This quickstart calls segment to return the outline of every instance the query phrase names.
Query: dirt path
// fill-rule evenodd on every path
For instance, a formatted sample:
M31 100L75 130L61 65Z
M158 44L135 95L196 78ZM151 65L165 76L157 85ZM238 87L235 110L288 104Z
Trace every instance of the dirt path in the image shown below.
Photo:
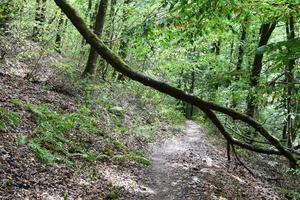
M182 136L172 138L159 143L155 143L150 146L150 158L153 164L146 169L138 169L134 172L137 177L137 189L135 192L126 194L122 199L138 199L161 200L218 199L222 200L227 199L280 199L267 185L252 177L240 167L237 167L233 164L228 164L224 156L226 152L221 152L207 142L207 138L203 133L200 127L194 121L186 121L186 133Z

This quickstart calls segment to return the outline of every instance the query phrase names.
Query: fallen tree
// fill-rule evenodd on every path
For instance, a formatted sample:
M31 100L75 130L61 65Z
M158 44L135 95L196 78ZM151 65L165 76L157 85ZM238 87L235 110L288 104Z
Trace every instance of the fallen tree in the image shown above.
M227 141L229 146L232 145L236 145L249 150L260 153L268 154L283 155L288 159L292 167L297 166L297 160L294 156L293 153L284 147L277 138L273 137L263 126L252 118L236 111L211 102L205 101L197 97L188 94L163 82L155 80L138 72L134 71L117 55L111 50L88 28L83 20L66 0L54 0L56 4L57 4L70 20L72 23L86 40L97 52L104 59L117 71L131 79L141 83L163 93L196 106L204 112L210 120L218 129ZM219 112L231 117L235 120L238 120L244 122L252 127L272 145L277 149L275 150L271 149L267 149L244 143L232 137L227 131L216 115L213 111Z

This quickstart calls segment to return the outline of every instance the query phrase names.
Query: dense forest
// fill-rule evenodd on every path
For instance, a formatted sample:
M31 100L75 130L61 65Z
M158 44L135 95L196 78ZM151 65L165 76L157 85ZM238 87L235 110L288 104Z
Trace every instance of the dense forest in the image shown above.
M300 199L300 64L299 13L300 3L295 0L90 0L0 0L0 199L176 199Z

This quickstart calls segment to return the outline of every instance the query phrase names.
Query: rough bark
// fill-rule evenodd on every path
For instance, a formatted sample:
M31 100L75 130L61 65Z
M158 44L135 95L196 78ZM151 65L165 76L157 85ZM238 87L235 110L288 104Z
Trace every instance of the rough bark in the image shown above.
M277 138L273 137L263 126L250 117L241 113L237 112L232 109L224 107L214 103L206 101L186 93L163 82L155 80L149 77L134 71L118 56L109 49L102 41L98 39L96 35L91 32L85 24L83 20L71 6L64 0L54 0L59 7L60 7L80 33L95 50L109 63L113 66L115 70L131 79L141 83L163 93L196 106L204 112L228 141L234 144L247 149L258 152L263 153L283 155L292 163L296 166L297 159L293 155L293 154L283 147ZM227 115L233 118L244 122L258 131L268 142L274 146L277 150L272 150L264 149L243 143L231 137L231 136L225 129L214 113L213 110Z
M97 16L96 15L95 27L94 31L96 35L97 35L100 39L102 34L105 20L106 13L108 2L108 0L101 0L100 4L99 5ZM83 73L83 76L96 74L95 73L96 71L97 62L98 58L98 54L96 50L92 47L91 46L90 50L86 67Z
M250 76L250 91L248 95L247 102L246 114L251 117L254 117L254 113L257 107L255 103L255 98L256 94L255 89L258 85L258 82L262 68L263 54L255 54L254 60ZM272 23L270 23L262 24L260 28L260 39L258 45L258 47L260 47L267 44L270 38L272 33L276 26L276 22Z

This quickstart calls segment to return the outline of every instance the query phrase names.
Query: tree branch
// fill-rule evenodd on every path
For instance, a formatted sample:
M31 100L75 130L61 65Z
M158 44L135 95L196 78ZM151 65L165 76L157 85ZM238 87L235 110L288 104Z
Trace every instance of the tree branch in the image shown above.
M76 28L92 47L117 71L130 78L131 79L141 83L163 93L167 94L177 99L182 100L188 103L192 104L196 106L209 115L214 119L214 113L210 110L214 110L225 114L235 119L241 120L254 128L263 136L284 156L296 167L297 159L293 156L291 152L287 151L281 144L278 139L269 134L267 130L260 124L253 119L243 114L230 109L211 102L209 102L188 94L163 82L158 81L139 73L132 70L129 67L122 59L111 50L100 40L97 37L93 32L88 29L83 20L72 7L68 4L66 0L54 0L57 5L58 5L71 21ZM219 123L217 123L217 127L227 140L231 140L231 136L226 134L227 133L225 129L223 130ZM243 146L244 148L248 147L245 143ZM235 144L239 142L234 140Z

